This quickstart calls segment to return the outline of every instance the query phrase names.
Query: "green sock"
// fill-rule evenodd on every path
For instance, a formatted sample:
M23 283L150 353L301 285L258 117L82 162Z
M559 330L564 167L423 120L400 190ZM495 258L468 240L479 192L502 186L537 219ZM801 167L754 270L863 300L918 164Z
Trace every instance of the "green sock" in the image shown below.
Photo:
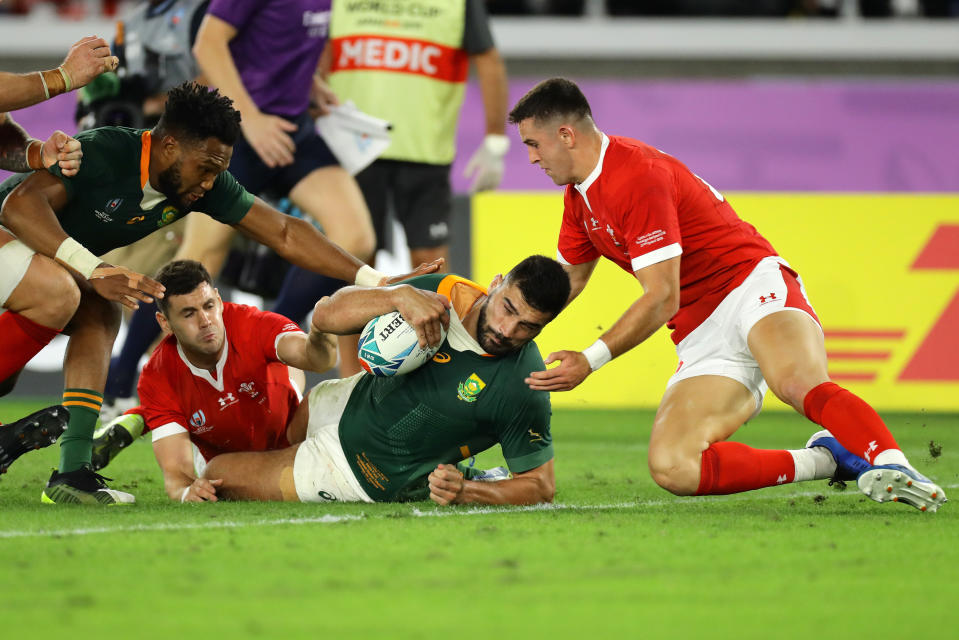
M63 396L63 405L71 412L68 426L60 439L60 455L59 472L66 473L75 470L91 462L93 434L103 400L102 393L86 389L65 389Z

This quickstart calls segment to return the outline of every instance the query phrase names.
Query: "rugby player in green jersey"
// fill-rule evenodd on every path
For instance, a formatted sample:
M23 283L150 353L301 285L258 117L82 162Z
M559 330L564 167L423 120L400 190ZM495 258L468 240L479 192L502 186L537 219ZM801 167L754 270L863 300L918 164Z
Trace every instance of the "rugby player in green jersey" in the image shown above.
M409 374L380 378L367 374L323 382L312 389L298 408L290 425L291 441L304 440L291 447L271 451L222 454L211 459L203 473L221 498L313 502L336 501L399 501L431 499L437 503L529 504L552 501L555 490L548 392L531 390L524 381L531 371L543 370L543 360L533 340L564 306L570 291L569 280L559 262L542 256L530 256L511 270L505 277L497 276L488 290L459 276L437 274L410 279L407 284L441 294L451 302L448 337L432 360ZM318 331L337 334L356 333L371 318L394 309L389 288L364 289L349 287L317 302L311 323ZM493 483L467 480L454 464L498 443L513 477Z
M41 497L45 503L71 502L122 504L134 502L133 495L113 490L90 467L93 430L99 413L110 353L120 324L119 303L131 308L163 296L163 287L147 276L102 261L97 256L140 239L195 210L234 227L300 267L363 285L380 285L385 277L332 243L307 222L284 215L247 192L226 172L239 131L240 116L228 98L195 83L186 83L170 91L164 113L152 131L109 126L77 134L85 154L78 174L68 177L57 167L11 178L0 185L0 219L5 228L0 228L0 305L8 311L0 316L0 382L14 375L60 331L71 336L64 363L65 388L63 405L69 410L69 421L61 442L60 462ZM21 451L0 444L0 466L5 469ZM58 417L41 427L50 431L63 431L63 410L54 409ZM423 272L435 270L435 264L425 266Z

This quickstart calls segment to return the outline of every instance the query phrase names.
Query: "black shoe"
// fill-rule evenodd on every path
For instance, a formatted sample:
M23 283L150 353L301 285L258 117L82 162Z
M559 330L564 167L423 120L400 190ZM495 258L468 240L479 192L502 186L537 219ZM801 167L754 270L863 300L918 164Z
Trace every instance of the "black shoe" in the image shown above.
M110 480L94 472L89 466L85 465L79 469L64 473L54 470L41 496L41 502L45 504L103 504L108 506L133 504L136 498L131 494L109 488L105 481Z
M29 451L42 448L53 444L66 429L69 421L69 412L63 405L56 405L36 412L11 424L0 426L0 473L4 473L17 458Z

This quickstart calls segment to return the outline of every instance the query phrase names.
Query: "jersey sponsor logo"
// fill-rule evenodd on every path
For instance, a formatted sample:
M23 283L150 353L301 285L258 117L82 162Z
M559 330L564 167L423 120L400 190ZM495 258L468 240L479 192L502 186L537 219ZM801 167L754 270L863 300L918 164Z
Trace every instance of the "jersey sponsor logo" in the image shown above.
M530 437L529 442L531 444L537 442L543 442L544 440L541 433L534 432L532 429L528 429L528 433Z
M175 221L179 213L179 210L171 205L167 205L163 210L157 223L158 228L169 224Z
M444 352L437 352L432 359L435 363L443 364L447 363L451 361L451 356Z
M468 72L468 57L462 50L423 40L359 35L333 39L333 71L381 71L413 74L453 83L465 83Z
M136 216L132 217L131 218L127 220L126 224L130 225L135 224L141 222L145 220L145 216L141 215Z
M431 239L443 239L447 238L449 234L448 229L448 225L444 222L434 223L429 225L429 234Z
M256 398L259 394L259 392L255 390L255 385L253 381L248 382L244 382L239 385L239 391L250 396L250 398Z
M325 38L328 34L330 18L330 10L313 12L308 10L303 12L302 20L303 26L307 28L308 37L313 38Z
M458 399L470 403L475 402L478 396L487 385L476 373L472 373L465 381L458 383L457 395Z
M95 212L95 217L100 220L104 222L113 222L113 217L103 211L96 209Z
M760 306L771 302L777 301L778 299L775 293L776 292L772 292L767 295L763 295L759 296Z
M295 331L299 331L301 327L295 323L290 322L282 327L280 331L282 332Z
M224 396L219 398L218 401L221 411L230 406L237 403L238 399L231 393L233 392L229 392Z

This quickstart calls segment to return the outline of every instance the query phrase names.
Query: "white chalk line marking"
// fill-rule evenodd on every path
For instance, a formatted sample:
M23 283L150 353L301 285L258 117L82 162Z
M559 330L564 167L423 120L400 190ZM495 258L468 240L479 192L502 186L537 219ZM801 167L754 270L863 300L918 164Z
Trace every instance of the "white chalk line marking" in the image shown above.
M0 539L35 537L55 537L78 536L132 532L170 531L294 525L329 524L370 519L396 518L396 513L377 515L362 513L357 515L343 515L325 514L321 516L298 518L283 518L272 520L230 521L214 521L199 523L164 523L48 530L0 530ZM432 509L413 506L408 515L419 518L430 517L475 516L515 513L538 512L566 512L620 510L644 508L675 507L680 502L758 502L758 496L746 494L727 496L706 496L599 504L574 504L558 503L523 506L484 506L451 509L440 507ZM771 495L762 501L773 501L822 495L824 491L797 491ZM944 485L946 489L959 488L958 484ZM848 495L857 495L857 491L849 491Z

